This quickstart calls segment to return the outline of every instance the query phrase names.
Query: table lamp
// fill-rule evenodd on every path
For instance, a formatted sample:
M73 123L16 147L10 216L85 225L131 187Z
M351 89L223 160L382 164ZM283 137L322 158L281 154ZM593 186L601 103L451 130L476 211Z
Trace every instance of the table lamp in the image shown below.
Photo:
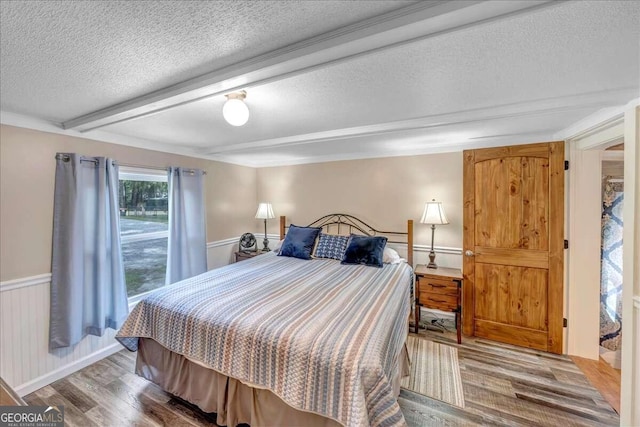
M420 222L424 224L430 224L432 233L431 240L431 249L429 255L430 263L426 266L429 268L438 268L435 262L434 241L435 225L444 225L449 223L441 203L432 198L432 201L426 203L422 218Z
M264 234L263 247L262 251L266 252L270 251L268 245L269 241L267 237L267 219L271 219L275 218L271 203L259 203L259 205L255 217L257 219L264 219Z

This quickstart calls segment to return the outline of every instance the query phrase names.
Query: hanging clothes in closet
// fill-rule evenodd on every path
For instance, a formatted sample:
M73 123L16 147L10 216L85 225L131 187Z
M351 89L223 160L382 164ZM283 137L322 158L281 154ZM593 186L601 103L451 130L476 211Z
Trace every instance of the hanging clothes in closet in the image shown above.
M621 347L622 323L622 297L623 275L622 263L623 259L623 206L624 196L622 180L609 177L604 178L603 194L602 217L601 279L600 314L600 345L607 351L619 351Z

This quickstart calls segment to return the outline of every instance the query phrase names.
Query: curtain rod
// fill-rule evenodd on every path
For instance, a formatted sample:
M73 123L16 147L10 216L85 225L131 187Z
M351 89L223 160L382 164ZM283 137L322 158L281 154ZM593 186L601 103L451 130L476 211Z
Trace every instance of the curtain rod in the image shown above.
M113 162L121 166L139 168L158 170L162 170L166 171L170 168L168 167L152 166L135 164L121 163L115 161ZM70 160L69 156L62 154L57 154L55 159L59 159L65 161L65 162ZM89 158L81 158L80 162L88 162L92 163L97 164L97 160ZM185 170L185 171L193 173L195 169L187 168L181 168ZM203 174L206 176L207 172L203 170Z
M134 164L122 163L118 163L119 166L129 167L140 168L158 170L168 170L168 167L153 166Z
M137 168L151 169L156 170L162 170L166 171L170 168L168 167L152 166L135 164L121 163L117 163L121 166ZM194 173L194 169L188 168L181 168L187 172ZM207 175L207 171L203 171L203 175Z

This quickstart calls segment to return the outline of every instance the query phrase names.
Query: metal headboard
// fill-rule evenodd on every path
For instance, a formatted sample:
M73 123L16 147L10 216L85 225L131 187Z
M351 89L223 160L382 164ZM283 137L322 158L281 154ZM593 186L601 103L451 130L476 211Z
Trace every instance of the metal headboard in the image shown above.
M398 243L407 245L407 260L409 265L413 266L413 220L407 220L407 231L386 231L378 230L356 217L348 214L336 213L325 215L307 225L311 227L322 227L325 232L356 234L360 233L367 236L383 236L387 237L389 243ZM280 216L280 238L283 239L287 228L290 227L286 223L286 216Z

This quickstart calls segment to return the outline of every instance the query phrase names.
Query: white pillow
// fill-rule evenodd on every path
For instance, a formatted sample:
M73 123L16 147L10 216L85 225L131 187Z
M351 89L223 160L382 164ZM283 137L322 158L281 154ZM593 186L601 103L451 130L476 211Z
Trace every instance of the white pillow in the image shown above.
M284 239L280 239L275 245L273 249L274 252L278 253L283 243Z
M383 254L383 263L394 264L400 263L406 261L400 257L397 251L387 246L385 246Z

